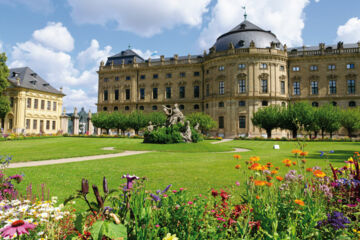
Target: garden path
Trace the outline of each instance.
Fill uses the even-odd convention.
[[[103,159],[119,157],[126,156],[141,154],[147,153],[152,151],[124,151],[124,152],[112,154],[107,154],[91,156],[79,157],[69,158],[50,160],[39,161],[25,162],[15,163],[11,163],[8,168],[14,168],[29,167],[38,166],[49,165],[67,163],[85,161]]]
[[[217,144],[226,142],[233,141],[233,139],[222,139],[222,140],[210,143],[213,144]]]

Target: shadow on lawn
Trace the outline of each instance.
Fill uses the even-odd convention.
[[[319,150],[318,154],[309,154],[307,158],[314,160],[318,160],[325,161],[327,157],[330,162],[342,163],[348,159],[349,157],[353,156],[353,155],[356,150],[355,151],[351,150],[335,150],[334,153],[332,153],[326,152],[326,155],[322,156]]]

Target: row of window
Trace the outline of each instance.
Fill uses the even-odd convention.
[[[311,65],[310,67],[310,71],[318,71],[319,68],[318,65]],[[346,69],[353,69],[355,68],[355,64],[351,63],[347,64],[346,65]],[[336,65],[334,64],[329,64],[327,68],[329,70],[334,70],[336,69]],[[300,71],[300,66],[293,66],[292,69],[293,72],[297,72]]]
[[[199,98],[200,96],[200,86],[194,86],[193,93],[193,97],[195,98]],[[166,99],[171,99],[172,95],[172,88],[170,87],[166,87],[165,89],[165,93]],[[180,85],[179,90],[179,98],[185,98],[185,87]],[[139,90],[139,94],[140,100],[144,100],[145,98],[145,88],[140,88]],[[152,91],[152,99],[158,99],[158,88],[153,88]],[[108,101],[109,99],[109,94],[108,90],[104,90],[104,94],[103,97],[104,101]],[[117,89],[115,90],[114,91],[114,101],[119,100],[119,90]],[[125,98],[126,100],[130,100],[130,89],[125,89]]]
[[[200,105],[198,104],[194,104],[193,107],[194,110],[198,110],[200,109]],[[179,107],[180,110],[184,110],[185,108],[186,107],[182,104],[180,104]],[[153,105],[152,108],[152,110],[158,110],[158,109],[157,105]],[[130,109],[130,107],[125,105],[124,110],[129,111]],[[143,106],[139,106],[139,110],[145,110],[145,107]],[[119,109],[116,105],[114,108],[114,111],[119,111]],[[108,108],[107,107],[103,107],[103,111],[108,111]],[[170,105],[167,105],[167,107],[170,107]]]
[[[260,63],[259,68],[262,69],[266,69],[268,68],[268,64],[264,63]],[[242,70],[245,69],[246,69],[246,64],[242,63],[240,64],[238,64],[238,69]],[[223,71],[225,70],[225,66],[222,65],[218,67],[218,71]],[[284,65],[280,65],[280,71],[284,71],[285,70],[285,66]],[[208,70],[205,72],[208,74],[211,72]]]
[[[39,128],[40,130],[44,130],[44,125],[45,123],[45,128],[46,130],[50,130],[50,127],[52,130],[56,130],[56,121],[45,120],[41,120],[33,119],[32,122],[32,127],[31,124],[31,119],[26,119],[26,129],[32,129],[34,130],[38,129],[38,122],[39,124]]]
[[[355,94],[356,91],[355,86],[355,80],[347,80],[347,93],[350,94]],[[329,93],[331,94],[335,94],[337,93],[336,80],[329,80]],[[318,83],[318,81],[313,81],[310,83],[311,89],[311,94],[314,95],[318,94],[319,90]],[[296,95],[300,95],[300,82],[293,82],[293,94]]]
[[[154,73],[152,76],[152,79],[157,79],[159,78],[159,74],[158,73]],[[186,72],[180,72],[179,75],[180,78],[182,78],[186,77]],[[194,73],[193,71],[193,76],[196,77],[200,76],[200,72],[196,71]],[[171,73],[166,73],[165,76],[167,78],[172,78],[173,74]],[[145,74],[141,74],[143,75],[140,75],[140,79],[145,80],[147,76]],[[125,76],[125,80],[131,80],[131,76]],[[121,77],[117,76],[115,77],[115,81],[119,81]],[[108,82],[111,80],[108,78],[104,78],[104,82]]]
[[[246,128],[246,116],[239,116],[239,128],[243,129]],[[218,123],[219,129],[224,129],[224,117],[222,116],[221,115],[218,119]]]
[[[354,101],[349,101],[348,104],[349,107],[356,107],[356,102]],[[319,107],[319,103],[317,102],[312,102],[312,106],[315,107]],[[334,106],[337,106],[337,102],[333,101],[330,103]]]
[[[28,110],[30,108],[38,109],[39,107],[39,99],[37,99],[27,98],[27,106]],[[47,101],[46,109],[50,111],[52,109],[53,111],[57,111],[57,102],[55,102]],[[45,110],[45,105],[46,101],[45,100],[41,100],[40,103],[40,108],[41,110]],[[14,105],[14,97],[11,97],[10,100],[10,107],[13,107]]]

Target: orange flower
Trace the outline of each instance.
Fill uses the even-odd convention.
[[[291,153],[296,154],[300,154],[302,151],[298,149],[293,149],[291,152]]]
[[[327,175],[325,173],[320,170],[316,170],[313,172],[314,176],[315,176],[319,178],[323,178]]]
[[[256,196],[256,199],[260,199],[260,197],[258,196]]]
[[[256,156],[252,156],[251,158],[250,156],[250,161],[252,161],[256,162],[260,160],[260,157]]]
[[[290,164],[291,166],[292,161],[289,159],[285,159],[282,161],[286,166],[286,164]]]
[[[278,173],[278,171],[274,170],[272,170],[271,173],[273,175]]]
[[[301,151],[300,156],[307,156],[308,154],[308,152],[302,152]]]
[[[279,170],[280,168],[279,167],[275,167],[275,170]]]
[[[309,172],[313,172],[313,169],[311,168],[306,168],[306,171]]]
[[[292,162],[292,163],[295,167],[296,163],[296,162]]]
[[[297,199],[293,201],[295,202],[295,203],[301,206],[304,206],[306,204],[301,200]]]
[[[290,167],[291,165],[291,163],[287,163],[286,165],[285,163],[285,166]]]
[[[235,167],[236,169],[240,169],[241,167],[241,165],[236,165]]]
[[[272,177],[270,176],[266,176],[266,178],[268,181],[272,180]]]
[[[236,154],[237,155],[232,156],[236,159],[241,159],[241,156]]]
[[[269,182],[266,182],[266,185],[269,187],[271,187],[273,184]]]
[[[307,162],[306,159],[302,159],[302,161],[301,159],[302,163],[306,163]]]
[[[255,163],[251,165],[250,169],[253,170],[263,170],[263,166],[262,168],[261,164],[257,163]]]
[[[267,184],[267,182],[266,181],[258,180],[254,180],[255,187],[256,186],[263,186]]]
[[[279,176],[276,176],[276,179],[279,181],[283,181],[283,177]]]

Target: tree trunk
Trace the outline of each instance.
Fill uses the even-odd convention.
[[[138,135],[139,129],[134,129],[135,131],[135,135]]]
[[[323,129],[321,130],[322,138],[323,140],[324,138],[325,130]]]
[[[267,129],[266,131],[267,135],[267,138],[270,139],[271,137],[272,130],[271,129]]]
[[[351,129],[347,129],[348,133],[348,137],[351,138],[352,136],[352,130]]]
[[[297,138],[297,129],[293,129],[292,133],[293,137],[293,138]]]
[[[330,139],[332,139],[333,133],[334,132],[330,132]]]
[[[318,134],[318,131],[314,131],[314,139],[316,139]]]
[[[1,123],[0,128],[3,128],[4,130],[4,118],[1,118]]]
[[[312,134],[310,130],[309,135],[310,141],[312,138]]]

